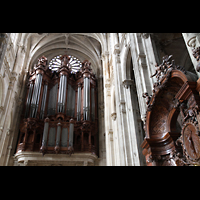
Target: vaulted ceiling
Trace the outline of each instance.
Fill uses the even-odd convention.
[[[81,61],[88,60],[91,62],[91,66],[96,74],[100,73],[98,69],[100,69],[101,61],[101,54],[104,50],[106,46],[105,39],[105,34],[101,33],[25,33],[22,40],[24,44],[29,52],[29,59],[27,64],[31,67],[36,63],[39,57],[44,55],[50,61],[54,56],[62,54],[66,54],[74,56]]]

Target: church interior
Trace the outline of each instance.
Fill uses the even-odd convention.
[[[200,166],[200,33],[0,33],[0,166]]]

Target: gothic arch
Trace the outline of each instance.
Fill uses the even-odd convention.
[[[184,132],[185,126],[189,123],[194,124],[190,127],[194,126],[193,130],[198,130],[198,115],[200,103],[199,95],[197,89],[197,76],[189,72],[178,66],[172,64],[169,68],[165,75],[161,78],[160,82],[155,83],[152,97],[147,95],[146,98],[147,105],[146,120],[145,128],[146,136],[143,143],[142,142],[143,153],[146,157],[147,165],[188,165],[195,162],[199,163],[200,155],[196,155],[195,159],[190,159],[186,151],[185,143],[183,142]],[[183,149],[177,144],[181,141]],[[196,146],[200,147],[200,143]],[[181,127],[179,129],[177,124]],[[178,122],[178,117],[180,118]],[[182,157],[178,156],[182,155]]]
[[[33,66],[33,64],[37,62],[38,57],[45,55],[49,60],[56,55],[63,54],[64,51],[67,51],[67,54],[70,54],[76,57],[80,60],[86,60],[84,59],[90,60],[93,69],[96,74],[100,66],[100,61],[101,53],[107,50],[104,35],[99,33],[94,33],[90,34],[84,33],[52,33],[50,34],[24,34],[22,40],[25,46],[25,40],[26,42],[26,46],[30,48],[30,52],[28,61],[27,65],[29,69]]]

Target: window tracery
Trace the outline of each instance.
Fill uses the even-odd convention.
[[[76,73],[81,69],[82,65],[81,61],[75,57],[70,55],[69,56],[70,59],[68,64],[66,65],[70,68],[68,69],[71,69],[71,73],[74,74]],[[51,69],[53,71],[57,71],[61,66],[61,62],[60,57],[61,59],[62,55],[58,55],[54,57],[54,59],[53,57],[49,63],[49,69]]]

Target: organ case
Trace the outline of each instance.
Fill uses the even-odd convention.
[[[97,137],[98,131],[97,104],[97,82],[88,60],[86,60],[82,63],[82,67],[77,73],[73,74],[69,62],[69,55],[64,55],[60,57],[61,63],[57,71],[53,71],[48,67],[47,58],[43,56],[39,59],[32,72],[29,73],[29,78],[27,86],[27,91],[23,114],[22,115],[20,125],[20,133],[16,152],[23,151],[39,151],[44,154],[49,153],[62,153],[71,154],[75,152],[90,152],[94,154],[98,154],[98,141]]]

